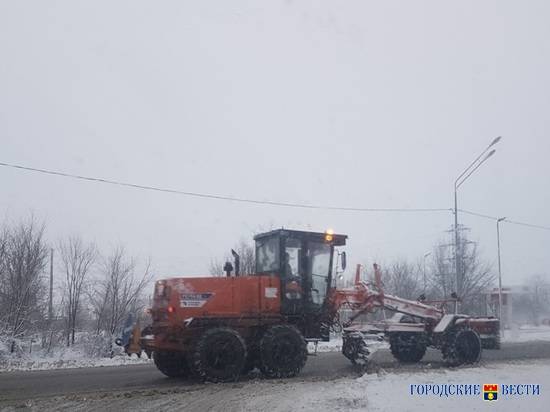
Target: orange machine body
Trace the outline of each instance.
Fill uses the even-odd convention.
[[[190,317],[254,317],[280,313],[280,279],[276,276],[241,276],[237,277],[211,277],[171,278],[156,282],[153,310],[166,310],[171,317],[172,321],[183,320]]]
[[[156,282],[152,309],[154,340],[147,343],[151,350],[160,349],[182,350],[188,345],[188,340],[197,330],[218,323],[223,323],[240,330],[245,338],[251,327],[281,322],[281,292],[280,277],[273,275],[252,275],[254,276],[171,278]]]

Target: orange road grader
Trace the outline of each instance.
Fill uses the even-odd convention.
[[[333,269],[337,255],[344,270],[346,263],[345,252],[338,253],[336,249],[345,245],[347,236],[328,232],[322,233],[279,229],[255,236],[256,250],[256,274],[241,276],[239,256],[233,252],[234,264],[227,262],[224,268],[226,277],[181,277],[156,281],[151,315],[153,323],[142,331],[137,324],[115,342],[124,347],[128,354],[144,352],[153,358],[158,370],[170,377],[192,377],[215,382],[231,381],[257,367],[266,378],[285,378],[297,375],[305,365],[308,355],[307,342],[329,341],[330,331],[340,324],[339,313],[345,312],[351,315],[342,328],[342,352],[353,364],[366,365],[373,348],[372,337],[389,340],[392,354],[401,362],[419,362],[429,346],[439,349],[447,363],[453,366],[478,362],[483,346],[498,348],[499,320],[494,318],[477,318],[455,313],[447,313],[441,305],[403,299],[383,292],[379,268],[375,264],[375,283],[369,284],[360,280],[358,267],[354,287],[342,289],[334,288]],[[379,314],[396,313],[391,318],[365,323],[357,321],[363,314],[379,310]]]

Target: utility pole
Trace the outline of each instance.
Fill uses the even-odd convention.
[[[499,323],[500,329],[499,333],[502,335],[503,328],[502,323],[502,287],[501,264],[500,241],[500,233],[499,224],[507,218],[503,217],[498,219],[496,223],[497,231],[497,242],[498,264],[499,286]]]
[[[455,264],[456,286],[456,292],[460,299],[462,292],[462,283],[464,274],[462,270],[461,260],[462,258],[462,253],[459,241],[458,214],[458,209],[457,192],[459,188],[481,165],[495,153],[495,149],[489,151],[490,148],[500,141],[501,136],[494,138],[490,144],[457,178],[454,183],[454,221],[455,243]],[[458,307],[458,301],[457,303],[457,309]]]
[[[461,260],[461,255],[459,252],[459,239],[458,218],[457,195],[457,187],[455,182],[454,197],[454,234],[455,240],[454,239],[455,264],[455,279],[456,285],[455,289],[456,293],[460,296],[459,285],[460,269],[459,265]]]
[[[50,278],[49,293],[48,314],[48,320],[50,324],[50,328],[51,327],[51,323],[53,319],[53,262],[54,250],[55,249],[51,248],[50,261]]]

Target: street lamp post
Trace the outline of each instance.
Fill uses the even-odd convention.
[[[497,219],[496,225],[497,231],[497,243],[498,265],[499,287],[498,293],[499,291],[499,322],[500,328],[499,332],[502,337],[503,326],[502,328],[502,287],[501,264],[500,241],[500,233],[499,224],[506,219],[506,217],[502,217]]]
[[[489,149],[499,142],[502,136],[497,136],[488,146],[457,178],[454,183],[454,221],[455,253],[455,265],[456,287],[456,294],[460,297],[462,293],[461,272],[459,246],[458,211],[457,193],[459,188],[479,167],[495,153],[495,149],[489,151]]]

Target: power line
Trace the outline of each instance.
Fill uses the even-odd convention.
[[[550,231],[550,227],[538,225],[516,221],[506,219],[501,223],[506,223],[518,225],[523,226],[540,229],[546,230]]]
[[[506,219],[501,222],[503,223],[507,223],[517,225],[550,231],[550,227],[546,226],[527,223],[508,219]],[[462,209],[457,209],[462,213],[463,213],[479,217],[496,221],[500,218],[493,216],[492,216],[471,211]]]
[[[491,216],[467,210],[462,209],[458,209],[459,212],[466,214],[484,218],[493,220],[497,220],[499,218]]]
[[[371,208],[349,207],[326,205],[316,205],[300,203],[272,201],[228,196],[193,192],[167,188],[124,182],[108,179],[72,174],[64,172],[56,171],[0,162],[0,166],[6,167],[69,178],[102,183],[139,189],[176,194],[200,198],[266,205],[284,207],[309,209],[332,210],[360,212],[447,212],[452,210],[448,208]]]
[[[101,178],[80,175],[63,172],[25,166],[2,162],[0,162],[0,166],[39,173],[64,177],[69,178],[108,184],[139,189],[176,194],[193,197],[236,202],[294,208],[325,210],[331,210],[357,212],[395,212],[399,213],[414,212],[428,213],[435,212],[452,212],[452,208],[371,208],[349,207],[326,205],[318,205],[299,203],[263,200],[202,193],[131,183]],[[522,226],[550,231],[550,227],[506,219],[502,222]],[[457,209],[462,213],[497,221],[497,217],[462,209]]]

